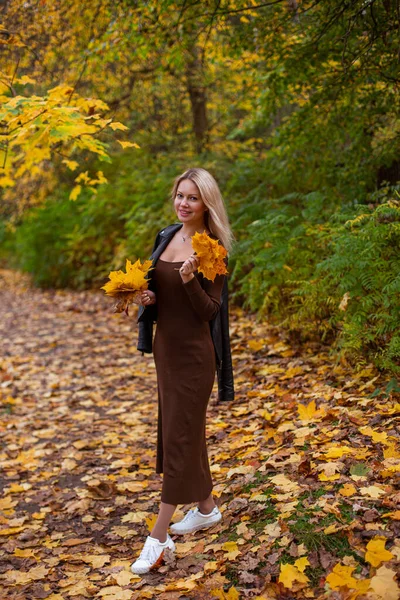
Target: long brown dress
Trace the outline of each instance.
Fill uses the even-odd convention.
[[[194,278],[184,284],[178,270],[184,262],[169,262],[158,259],[152,274],[155,284],[157,303],[157,322],[153,348],[158,384],[158,418],[156,472],[163,473],[161,501],[170,504],[184,504],[205,500],[212,492],[212,482],[207,453],[205,431],[207,407],[215,377],[215,352],[208,323],[218,313],[224,277],[218,274],[213,282],[203,278],[196,272]]]

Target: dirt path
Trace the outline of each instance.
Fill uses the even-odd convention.
[[[177,539],[177,551],[160,570],[140,578],[129,571],[154,520],[160,496],[161,476],[155,473],[157,397],[153,358],[136,351],[137,329],[134,310],[130,317],[112,314],[110,300],[100,293],[52,292],[31,289],[26,279],[3,270],[0,274],[0,326],[1,348],[0,377],[0,448],[2,494],[0,500],[0,571],[1,599],[24,600],[43,598],[51,600],[98,598],[109,600],[131,600],[142,598],[283,597],[324,597],[325,576],[341,563],[357,568],[357,580],[371,582],[376,570],[366,559],[366,543],[381,534],[391,550],[384,560],[389,571],[400,557],[399,526],[394,483],[399,460],[395,397],[368,399],[379,382],[370,368],[355,376],[341,366],[334,366],[324,349],[290,347],[277,330],[261,325],[238,311],[232,311],[231,334],[237,399],[232,403],[216,404],[216,385],[210,402],[207,432],[210,462],[215,483],[214,494],[225,518],[212,530]],[[282,565],[290,564],[300,576],[287,586],[282,578]],[[179,506],[173,520],[179,520],[188,507]],[[300,558],[308,561],[300,568]]]

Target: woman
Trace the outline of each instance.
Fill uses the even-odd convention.
[[[143,574],[160,565],[166,548],[174,552],[175,546],[167,531],[177,505],[198,502],[198,506],[188,511],[183,520],[170,526],[173,534],[183,534],[212,526],[221,519],[221,514],[212,497],[212,482],[206,447],[205,426],[206,411],[215,378],[216,358],[209,322],[214,319],[221,307],[221,294],[225,279],[225,275],[217,275],[213,283],[198,274],[199,260],[193,252],[191,237],[197,232],[205,232],[219,241],[229,252],[233,238],[225,208],[217,183],[207,170],[192,167],[175,180],[172,192],[174,208],[181,225],[164,246],[152,271],[148,290],[142,293],[141,303],[145,307],[156,307],[157,324],[153,347],[158,383],[158,427],[156,473],[163,473],[163,480],[160,509],[156,523],[146,541],[138,559],[131,566],[132,573]]]

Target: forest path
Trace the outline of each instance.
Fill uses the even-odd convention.
[[[2,496],[0,500],[0,585],[3,599],[45,598],[49,600],[100,598],[107,600],[133,600],[137,598],[212,598],[212,590],[224,599],[231,585],[231,598],[289,593],[292,598],[302,598],[311,587],[315,597],[324,597],[325,576],[340,563],[357,568],[357,581],[368,587],[376,571],[365,556],[367,542],[382,535],[391,551],[382,557],[391,573],[400,557],[398,495],[393,484],[400,460],[395,424],[399,406],[396,396],[369,398],[380,380],[370,367],[357,374],[340,365],[334,365],[324,348],[310,345],[291,347],[280,330],[258,322],[238,309],[231,310],[231,333],[236,395],[234,402],[216,404],[216,384],[209,406],[207,432],[210,463],[215,484],[214,493],[224,518],[213,530],[175,539],[177,551],[160,570],[140,578],[129,571],[155,518],[161,490],[161,476],[155,473],[157,402],[155,369],[152,357],[137,352],[136,310],[129,316],[111,313],[112,301],[101,292],[41,291],[30,287],[28,278],[6,270],[0,271],[0,442]],[[179,520],[188,507],[179,506],[173,520]],[[285,564],[292,563],[290,577]]]

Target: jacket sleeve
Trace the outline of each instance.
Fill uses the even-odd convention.
[[[217,314],[221,305],[221,296],[225,275],[216,275],[214,282],[204,278],[204,290],[196,276],[187,282],[182,284],[189,297],[193,307],[201,319],[205,321],[211,321]]]
[[[143,353],[151,353],[152,351],[153,324],[157,319],[157,304],[148,306],[140,305],[139,307],[137,323],[138,321],[138,339],[137,350]],[[156,237],[151,254],[153,254],[160,242],[160,231]],[[152,279],[150,274],[148,289],[155,291]]]
[[[154,315],[155,311],[155,305],[144,306],[140,304],[139,309],[137,322],[139,323],[145,318],[151,318],[152,322],[156,321],[156,317]],[[160,232],[158,232],[152,249],[151,256],[153,255],[160,242]],[[147,277],[149,282],[148,285],[148,289],[155,292],[155,288],[153,280],[151,276],[151,271]]]

